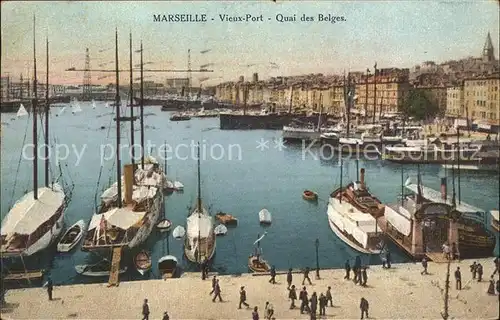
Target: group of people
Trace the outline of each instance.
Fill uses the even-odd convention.
[[[500,301],[500,260],[497,256],[493,262],[495,267],[494,271],[490,277],[489,283],[487,291],[487,294],[492,295],[498,294],[499,299]],[[474,261],[472,265],[470,265],[470,271],[472,275],[472,279],[475,280],[477,276],[477,281],[480,282],[482,281],[483,272],[483,268],[481,264]],[[495,276],[498,272],[499,278],[495,283]],[[455,277],[457,281],[462,279],[457,279],[457,272],[455,272]],[[458,285],[457,283],[457,291],[458,289]],[[459,270],[459,268],[456,269]]]
[[[142,313],[143,317],[142,320],[149,320],[150,311],[148,301],[148,299],[145,299],[142,308]],[[165,311],[163,315],[162,320],[168,320],[170,319],[167,311]]]
[[[442,247],[443,256],[447,259],[452,260],[460,260],[460,253],[459,253],[457,245],[453,242],[450,248],[448,242],[445,242]]]
[[[362,266],[361,262],[361,258],[362,257],[358,256],[355,258],[355,262],[352,269],[354,275],[353,282],[360,285],[365,286],[367,285],[367,266]],[[344,279],[350,280],[351,267],[348,259],[344,265],[345,275]],[[385,254],[383,260],[383,268],[390,268],[391,266],[390,254]]]

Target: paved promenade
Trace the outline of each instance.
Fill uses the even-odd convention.
[[[181,279],[122,282],[119,287],[107,288],[106,284],[73,285],[60,287],[56,286],[53,294],[56,301],[47,302],[47,292],[42,288],[38,288],[8,291],[6,295],[7,307],[2,309],[2,319],[141,319],[142,303],[146,297],[149,301],[152,319],[161,319],[164,311],[168,311],[171,319],[251,319],[251,309],[237,309],[239,300],[239,287],[244,285],[247,292],[247,301],[251,307],[258,306],[260,311],[260,319],[264,318],[264,306],[266,301],[270,301],[274,306],[276,319],[309,319],[308,314],[300,315],[298,308],[290,311],[286,281],[286,275],[277,275],[278,284],[273,285],[268,283],[269,277],[248,275],[236,276],[220,276],[220,285],[224,302],[212,302],[209,293],[211,289],[211,280],[201,281],[199,274],[187,274]],[[362,287],[344,279],[344,270],[321,270],[321,280],[314,279],[315,271],[311,272],[312,285],[307,285],[309,296],[315,291],[319,294],[326,291],[328,285],[332,287],[334,307],[327,307],[325,319],[360,319],[359,301],[364,296],[370,303],[369,317],[373,319],[439,319],[443,306],[443,297],[440,288],[444,288],[446,264],[436,264],[431,262],[428,269],[431,275],[421,275],[421,264],[398,264],[387,270],[377,266],[368,269],[368,287]],[[472,281],[469,266],[473,261],[453,262],[451,266],[450,287],[450,319],[499,319],[498,296],[487,295],[489,277],[493,271],[493,258],[479,260],[484,268],[483,282]],[[457,292],[453,273],[458,265],[462,269],[462,290]],[[294,285],[301,290],[302,274],[294,274]]]

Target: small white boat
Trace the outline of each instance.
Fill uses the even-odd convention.
[[[184,187],[184,185],[179,181],[175,181],[173,184],[175,190],[178,191],[183,191]]]
[[[172,225],[172,222],[170,220],[166,219],[162,219],[162,220],[158,222],[156,226],[159,231],[164,232],[165,232],[169,231]]]
[[[215,227],[214,231],[217,236],[224,235],[226,234],[228,230],[226,226],[222,224],[219,224],[219,225]]]
[[[21,117],[28,115],[28,113],[26,109],[22,103],[21,103],[19,108],[17,112],[17,116],[18,118]]]
[[[104,260],[99,263],[94,265],[76,265],[75,268],[76,272],[81,275],[85,276],[94,277],[102,277],[109,276],[110,274],[110,267],[111,269],[110,263],[106,260]],[[119,270],[119,274],[123,274],[127,271],[127,267],[125,266]]]
[[[175,275],[177,269],[178,261],[176,257],[171,255],[166,255],[159,259],[158,264],[158,268],[163,279],[165,280],[169,278],[173,278]]]
[[[172,235],[173,235],[174,238],[179,239],[183,238],[186,232],[184,227],[180,226],[177,226],[173,231]]]
[[[259,220],[261,224],[271,224],[272,221],[271,214],[267,209],[262,209],[259,213]]]
[[[84,220],[79,220],[68,229],[64,234],[60,240],[57,245],[57,252],[68,252],[74,248],[78,244],[81,239],[83,235],[83,230],[85,230],[85,224]]]
[[[166,188],[165,186],[166,191],[175,191],[175,188],[174,183],[170,182],[172,181],[166,180],[165,182],[166,186]]]

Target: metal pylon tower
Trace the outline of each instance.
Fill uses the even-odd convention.
[[[88,101],[92,99],[92,91],[91,80],[90,65],[90,61],[89,50],[90,49],[86,48],[85,65],[84,73],[83,86],[83,95],[82,99]]]

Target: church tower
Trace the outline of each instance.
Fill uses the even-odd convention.
[[[482,56],[483,62],[490,62],[495,61],[494,53],[494,49],[492,43],[491,37],[489,31],[488,33],[485,44],[484,44]]]

